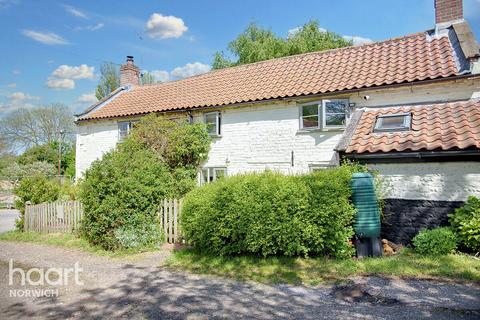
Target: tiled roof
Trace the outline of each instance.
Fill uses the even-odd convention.
[[[448,36],[432,37],[424,32],[372,44],[297,55],[218,70],[181,80],[152,85],[138,86],[122,91],[111,101],[81,117],[80,120],[124,116],[171,110],[225,105],[278,98],[301,96],[386,85],[449,77],[459,74],[453,50]]]
[[[345,153],[350,154],[380,153],[391,152],[416,151],[439,151],[473,149],[480,149],[480,100],[468,100],[455,102],[412,106],[392,107],[365,111],[359,120]],[[377,116],[384,115],[398,114],[401,113],[411,113],[412,117],[411,130],[394,132],[373,132]]]

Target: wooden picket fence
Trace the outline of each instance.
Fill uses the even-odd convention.
[[[181,243],[183,240],[180,229],[179,225],[179,221],[183,200],[173,199],[164,199],[160,206],[158,213],[161,227],[164,231],[165,240],[169,243]]]
[[[77,201],[59,201],[51,203],[45,203],[34,205],[26,205],[25,212],[25,222],[24,227],[25,231],[31,231],[47,233],[68,233],[78,229],[83,213],[83,206],[81,202]],[[182,199],[164,199],[159,208],[158,214],[161,228],[164,232],[165,240],[169,243],[181,243],[183,240],[179,225],[179,221],[182,205]]]
[[[26,205],[25,212],[24,229],[27,231],[31,231],[49,233],[68,233],[78,229],[83,213],[83,207],[81,202],[77,201],[58,201],[51,203],[45,203],[34,205]]]

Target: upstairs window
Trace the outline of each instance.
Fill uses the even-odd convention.
[[[345,127],[347,119],[347,115],[348,105],[349,105],[348,100],[342,99],[335,100],[323,100],[322,105],[323,103],[323,126],[326,128],[341,128]]]
[[[220,112],[212,112],[210,113],[206,113],[204,116],[205,123],[207,126],[207,130],[210,136],[220,136],[221,132],[221,116]]]
[[[402,131],[406,131],[410,130],[411,126],[411,113],[405,113],[403,114],[383,115],[377,116],[376,123],[375,122],[374,132],[387,132]]]
[[[344,128],[346,124],[348,113],[349,101],[345,99],[333,99],[331,100],[323,100],[319,102],[306,104],[301,106],[301,121],[300,125],[302,129],[310,130],[313,129]]]
[[[118,141],[121,142],[127,137],[137,121],[120,121],[122,122],[118,122]]]

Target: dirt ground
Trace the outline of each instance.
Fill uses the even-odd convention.
[[[444,319],[480,319],[480,287],[472,284],[464,284],[413,280],[385,279],[377,277],[354,278],[341,285],[323,285],[312,287],[285,285],[263,285],[251,282],[239,282],[216,277],[194,275],[179,271],[166,270],[158,265],[170,254],[168,250],[145,254],[128,259],[108,258],[62,248],[40,245],[0,241],[0,312],[2,319],[20,319],[27,318],[49,319],[70,318],[75,319],[108,318],[157,319],[214,319],[218,318],[267,319],[415,319],[423,318]],[[10,291],[24,288],[44,289],[53,288],[49,285],[24,287],[20,284],[21,276],[18,272],[13,278],[13,285],[9,285],[9,260],[13,258],[13,266],[26,271],[33,267],[44,268],[72,268],[77,261],[83,270],[80,277],[81,285],[71,284],[52,287],[58,290],[58,297],[10,297]]]

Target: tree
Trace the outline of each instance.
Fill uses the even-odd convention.
[[[104,62],[100,67],[100,71],[101,75],[99,84],[97,86],[95,94],[98,100],[100,100],[115,90],[120,86],[120,77],[119,70],[118,66],[111,62]]]
[[[144,72],[146,73],[143,73],[140,80],[141,80],[141,85],[153,84],[157,83],[157,81],[154,75],[148,72]]]
[[[74,125],[72,112],[68,107],[62,104],[52,104],[52,105],[29,109],[25,108],[16,110],[6,116],[4,119],[0,120],[0,134],[8,145],[13,149],[18,150],[50,143],[60,140],[64,133],[67,140],[71,139],[69,133],[73,132]]]
[[[250,24],[243,33],[239,35],[236,39],[229,43],[228,51],[237,59],[233,61],[227,58],[223,52],[216,52],[212,66],[213,69],[218,69],[260,61],[307,52],[319,51],[352,45],[352,42],[344,39],[340,36],[332,32],[320,30],[318,21],[313,20],[304,25],[295,32],[286,38],[279,37],[270,30],[260,28],[254,24]]]

